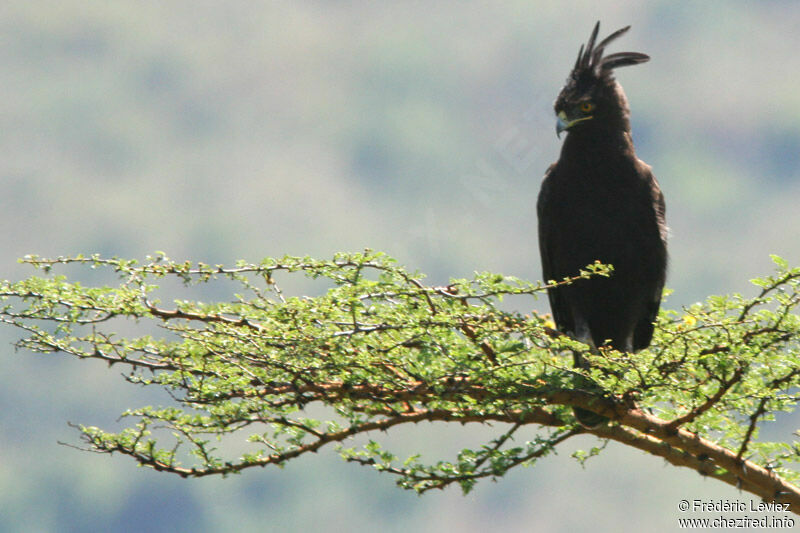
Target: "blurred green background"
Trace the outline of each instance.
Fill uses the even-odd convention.
[[[543,1],[471,2],[218,2],[190,0],[119,2],[5,0],[0,10],[1,276],[14,280],[32,273],[14,261],[25,254],[58,255],[82,252],[138,258],[161,249],[174,258],[228,264],[286,254],[328,256],[335,251],[384,250],[436,282],[486,269],[538,280],[535,203],[542,175],[559,151],[551,105],[594,21],[602,20],[602,35],[629,23],[634,28],[612,49],[648,52],[652,62],[617,72],[629,98],[638,155],[652,166],[667,197],[671,257],[668,307],[677,308],[718,292],[753,292],[747,279],[770,271],[769,252],[800,261],[800,4],[795,2]],[[541,531],[667,531],[677,527],[679,499],[708,498],[749,499],[730,488],[613,444],[583,470],[565,451],[532,469],[518,469],[497,483],[483,482],[465,498],[456,488],[420,498],[394,487],[393,478],[341,462],[331,449],[280,470],[257,470],[227,479],[183,480],[136,467],[128,459],[77,452],[56,442],[78,443],[66,421],[111,427],[123,409],[150,402],[154,396],[123,383],[118,369],[59,357],[13,351],[14,332],[2,330],[0,360],[0,531]],[[487,429],[421,426],[396,435],[400,448],[456,451]],[[788,416],[768,432],[785,441],[800,421]],[[588,437],[577,444],[585,448],[597,443]]]

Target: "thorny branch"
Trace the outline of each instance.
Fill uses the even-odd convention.
[[[340,254],[328,261],[289,257],[232,267],[174,262],[160,254],[141,265],[133,261],[88,257],[24,260],[50,276],[2,284],[0,322],[19,328],[24,336],[16,346],[42,353],[61,353],[128,367],[127,382],[167,389],[175,405],[132,409],[123,416],[136,422],[119,434],[79,425],[89,451],[126,454],[140,464],[185,477],[232,474],[256,466],[280,465],[334,443],[345,460],[397,476],[399,485],[422,492],[457,484],[467,492],[480,479],[502,477],[509,469],[541,460],[572,436],[588,433],[644,451],[769,500],[789,502],[800,511],[800,491],[793,483],[799,476],[792,467],[800,460],[800,445],[759,441],[758,428],[778,411],[794,410],[800,378],[800,319],[794,310],[800,301],[800,271],[776,259],[780,272],[755,281],[761,290],[755,298],[715,297],[681,312],[662,311],[651,349],[634,354],[597,353],[553,329],[544,315],[501,310],[500,300],[515,297],[514,306],[526,309],[547,286],[488,273],[431,287],[384,255],[368,251],[362,254]],[[465,449],[453,460],[400,459],[372,439],[374,435],[417,423],[499,424],[498,436],[484,445]],[[174,306],[158,304],[156,281],[174,278],[192,288],[222,279],[238,283],[244,291],[229,302],[176,301]],[[121,281],[119,287],[86,287],[49,274],[53,269],[74,263],[116,271]],[[307,278],[314,297],[286,296],[277,281],[296,272]],[[576,406],[608,417],[611,423],[593,430],[579,426],[570,412]],[[212,443],[244,434],[251,451],[232,458]],[[130,318],[148,330],[135,337],[116,336],[113,325]],[[567,356],[581,350],[592,364],[590,369],[573,369]],[[609,271],[595,264],[563,284]],[[579,375],[593,380],[604,392],[581,390]],[[537,430],[535,437],[517,443],[524,427]],[[321,421],[307,417],[321,409],[329,414]],[[323,280],[324,289],[313,289],[314,280]]]

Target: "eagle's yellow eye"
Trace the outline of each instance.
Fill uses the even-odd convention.
[[[585,113],[591,112],[594,108],[594,104],[588,101],[585,101],[580,104],[580,110]]]

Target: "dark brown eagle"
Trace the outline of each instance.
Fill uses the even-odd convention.
[[[631,136],[627,98],[613,75],[614,68],[646,62],[650,56],[634,52],[622,52],[604,55],[605,48],[630,28],[622,28],[596,44],[599,21],[585,46],[581,46],[577,60],[555,103],[557,134],[567,131],[558,161],[547,170],[538,199],[539,241],[544,280],[559,280],[577,275],[581,269],[597,261],[614,266],[609,278],[595,277],[548,290],[554,320],[558,329],[595,347],[609,346],[622,351],[637,351],[650,345],[666,275],[667,261],[665,207],[663,196],[649,166],[637,158]],[[575,410],[579,420],[596,424],[601,419],[589,411]],[[584,360],[576,354],[575,366],[584,366]]]

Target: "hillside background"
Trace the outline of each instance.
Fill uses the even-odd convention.
[[[140,258],[161,249],[173,258],[223,263],[289,254],[325,257],[336,251],[383,250],[437,282],[483,269],[538,280],[535,203],[543,172],[558,156],[552,103],[596,20],[602,20],[601,35],[631,23],[633,29],[612,49],[648,52],[651,63],[617,71],[631,104],[633,133],[639,156],[652,165],[666,195],[671,236],[668,307],[679,308],[713,293],[753,291],[747,280],[771,270],[770,252],[800,263],[800,2],[541,1],[473,2],[218,2],[190,0],[119,2],[5,0],[0,8],[0,276],[14,280],[32,273],[15,260],[30,253],[52,256],[82,252]],[[135,467],[128,459],[81,453],[56,442],[78,443],[68,421],[109,427],[125,408],[149,402],[153,396],[125,384],[114,369],[57,356],[38,356],[13,350],[14,331],[1,330],[0,343],[0,531],[486,531],[658,531],[676,528],[680,498],[749,499],[730,488],[615,445],[582,469],[566,452],[494,483],[484,482],[465,498],[457,489],[419,497],[395,488],[391,477],[342,463],[331,449],[280,470],[257,470],[227,479],[182,480]],[[420,427],[395,436],[400,446],[423,441],[426,449],[458,450],[485,429]],[[767,430],[774,438],[789,439],[800,419],[788,416]],[[530,304],[547,311],[545,300]]]

